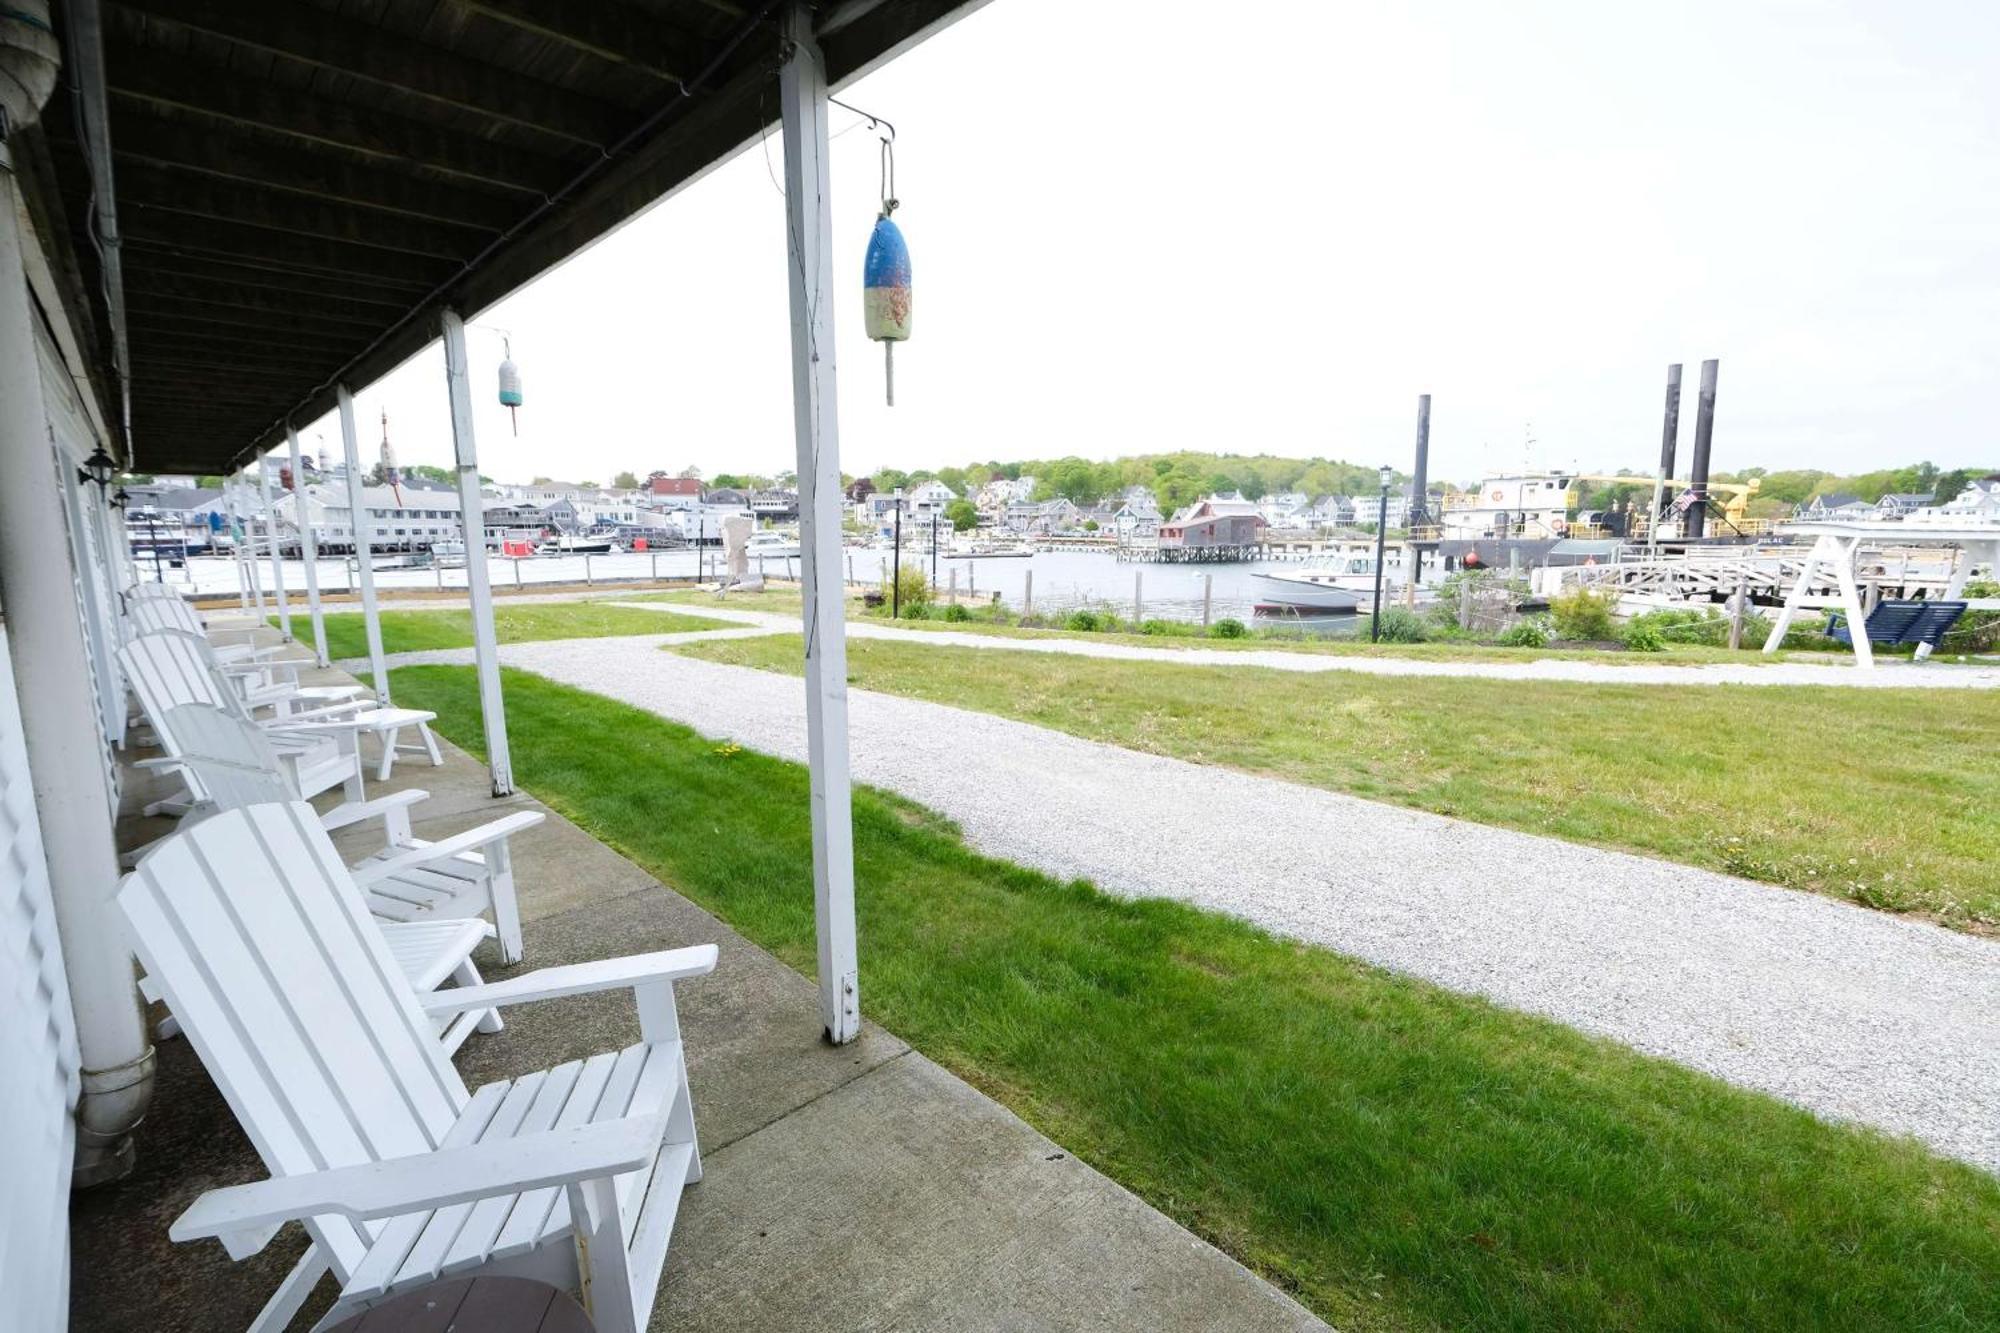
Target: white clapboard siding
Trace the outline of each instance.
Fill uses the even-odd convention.
[[[117,815],[119,773],[112,756],[111,744],[122,741],[124,728],[124,697],[114,656],[119,636],[117,624],[118,608],[113,596],[104,542],[104,494],[96,485],[80,480],[76,469],[99,444],[63,358],[44,328],[38,328],[36,340],[44,410],[56,456],[52,461],[63,498],[70,537],[73,581],[92,666],[92,682],[99,714],[112,814]]]
[[[8,1328],[60,1331],[67,1323],[68,1234],[67,1215],[79,1066],[69,998],[28,769],[4,624],[0,624],[0,1285]]]

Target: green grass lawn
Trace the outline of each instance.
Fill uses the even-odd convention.
[[[735,627],[725,622],[681,613],[649,611],[584,601],[569,603],[533,603],[495,606],[494,617],[497,636],[501,644],[555,639],[674,633]],[[380,617],[385,653],[467,647],[473,644],[470,611],[464,608],[436,610],[382,610]],[[363,657],[368,653],[362,616],[357,612],[339,612],[324,615],[329,656],[335,659]],[[310,624],[295,615],[294,632],[303,639],[310,639]]]
[[[1902,1142],[1841,1126],[1606,1042],[1268,935],[1235,920],[1164,901],[1125,901],[973,853],[945,820],[886,793],[858,788],[853,805],[864,1011],[1168,1213],[1268,1276],[1341,1328],[1367,1330],[1968,1330],[2000,1328],[2000,1181]],[[815,964],[805,768],[723,745],[626,705],[510,670],[505,681],[515,775],[527,789],[805,973]],[[471,670],[414,666],[392,673],[398,702],[436,710],[443,733],[472,751],[482,738]]]
[[[1676,687],[1290,673],[1264,669],[1146,663],[854,639],[848,645],[850,680],[859,686],[992,712],[1135,749],[1226,766],[1507,827],[1660,856],[1989,932],[2000,928],[2000,784],[2000,693],[1731,686]],[[775,636],[679,649],[710,660],[797,673],[803,652],[796,636]]]

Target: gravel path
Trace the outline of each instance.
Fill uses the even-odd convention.
[[[1268,779],[1120,749],[989,715],[857,690],[849,694],[855,778],[899,792],[955,820],[981,851],[1126,894],[1170,897],[1243,916],[1273,930],[1620,1041],[1826,1114],[1917,1136],[1939,1150],[2000,1173],[2000,944],[1820,898],[1659,861],[1459,821]],[[502,660],[788,759],[805,760],[803,688],[799,679],[659,653],[659,636],[511,645]]]

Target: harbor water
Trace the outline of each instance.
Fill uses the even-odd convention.
[[[1032,610],[1046,616],[1082,609],[1107,610],[1129,620],[1134,614],[1135,581],[1143,617],[1199,622],[1207,591],[1211,620],[1229,617],[1251,622],[1255,604],[1266,597],[1255,576],[1263,572],[1298,572],[1297,562],[1262,561],[1212,564],[1123,564],[1110,552],[1044,551],[1025,557],[966,557],[938,552],[934,579],[941,592],[955,583],[961,602],[990,603],[995,593],[1009,610],[1021,611],[1032,579]],[[538,585],[635,583],[659,579],[716,578],[721,561],[718,551],[684,550],[515,558],[488,557],[489,576],[496,590],[525,589]],[[232,557],[192,557],[181,570],[139,559],[139,571],[149,582],[157,578],[197,595],[234,596],[239,592],[239,566]],[[377,555],[374,579],[379,590],[450,592],[466,589],[466,569],[415,563],[410,556]],[[878,586],[888,579],[893,553],[873,549],[843,550],[843,578],[858,586]],[[320,588],[331,595],[352,592],[357,577],[353,559],[323,558],[316,565]],[[797,577],[797,557],[752,559],[752,569],[775,579]],[[1310,617],[1307,627],[1338,633],[1353,628],[1355,615]],[[287,595],[301,599],[305,585],[301,560],[284,561]],[[931,573],[934,561],[928,549],[905,547],[902,561]],[[268,561],[260,573],[267,598],[272,593]]]

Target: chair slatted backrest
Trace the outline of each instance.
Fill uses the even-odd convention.
[[[1893,599],[1880,602],[1867,617],[1865,630],[1870,642],[1887,645],[1929,643],[1935,646],[1966,611],[1969,604],[1963,601]],[[1851,633],[1841,617],[1835,615],[1842,622],[1829,632],[1844,642],[1851,642]]]
[[[206,634],[203,624],[194,608],[179,598],[155,598],[137,600],[128,608],[128,618],[135,634],[141,635],[164,631],[177,631],[200,635]]]
[[[119,663],[154,728],[158,731],[168,710],[183,703],[206,703],[247,718],[240,697],[219,678],[198,636],[175,631],[145,633],[126,644],[119,650]]]
[[[118,895],[137,953],[273,1176],[376,1162],[435,1150],[468,1100],[463,1082],[453,1069],[309,804],[292,802],[225,811],[159,842],[123,881]],[[325,1215],[308,1226],[327,1247],[341,1276],[352,1272],[376,1226]]]
[[[184,762],[184,775],[195,798],[225,809],[301,799],[264,730],[255,724],[207,703],[186,703],[167,709],[166,723],[178,747],[172,756]]]

